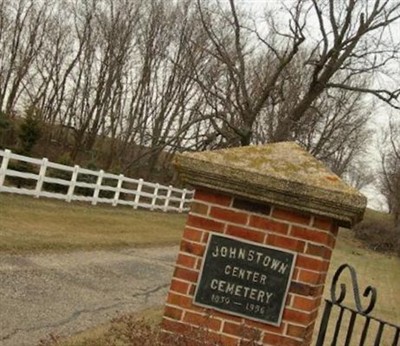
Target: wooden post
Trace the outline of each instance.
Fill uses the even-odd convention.
[[[113,201],[113,206],[116,206],[118,203],[119,198],[121,189],[122,187],[124,175],[122,174],[119,175],[119,176],[117,185],[116,190]]]
[[[143,184],[143,179],[139,179],[139,180],[136,192],[134,203],[134,209],[137,209],[139,204],[140,198],[141,193]]]
[[[96,205],[99,195],[100,188],[102,183],[104,172],[103,170],[100,170],[98,176],[95,188],[94,189],[93,197],[92,201],[92,205]]]
[[[42,161],[36,186],[35,193],[35,197],[38,198],[40,197],[41,192],[44,180],[46,173],[47,168],[48,160],[47,158],[43,158]]]
[[[182,193],[179,209],[179,212],[182,212],[183,210],[184,205],[186,197],[187,191],[187,189],[184,189]]]
[[[158,196],[159,186],[158,182],[155,186],[155,188],[153,194],[151,205],[151,210],[153,211],[155,208],[156,201]]]
[[[75,165],[73,170],[73,174],[72,174],[70,183],[67,194],[66,199],[67,202],[71,202],[74,192],[76,182],[80,167],[78,166],[80,165]]]
[[[2,160],[2,164],[0,168],[0,190],[3,185],[5,180],[5,179],[8,166],[9,160],[11,156],[11,151],[7,149],[4,151],[4,155]]]
[[[163,207],[164,212],[167,212],[171,196],[173,187],[171,186],[173,185],[169,185],[167,193],[164,204],[164,209]]]

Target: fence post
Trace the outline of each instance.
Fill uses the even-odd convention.
[[[184,189],[182,194],[180,203],[179,208],[179,209],[180,214],[183,210],[184,205],[187,192],[187,191],[188,190]]]
[[[35,193],[35,197],[38,198],[40,197],[41,192],[44,180],[46,173],[47,168],[48,160],[47,158],[43,158],[42,161],[36,186]]]
[[[139,179],[139,181],[136,192],[134,203],[134,209],[137,209],[138,207],[139,202],[143,184],[143,179]]]
[[[3,185],[5,180],[6,174],[7,169],[9,161],[11,155],[11,151],[8,149],[7,148],[4,152],[4,157],[3,155],[2,163],[0,169],[0,189]]]
[[[115,206],[118,204],[118,200],[119,200],[120,193],[122,186],[124,176],[125,175],[121,174],[119,176],[117,185],[116,190],[113,201],[112,205]]]
[[[155,207],[156,201],[158,196],[159,184],[158,182],[155,186],[155,188],[153,194],[151,205],[151,210],[153,211]]]
[[[79,165],[75,165],[74,168],[70,183],[68,191],[66,200],[67,202],[71,202],[73,194],[74,194],[75,185],[77,180],[77,178],[79,171]]]
[[[105,171],[101,170],[100,169],[96,184],[93,195],[92,205],[96,205],[97,203],[98,198],[100,189],[102,183],[104,172]]]
[[[167,212],[169,204],[172,191],[172,185],[169,185],[167,194],[165,200],[163,211],[166,212]]]

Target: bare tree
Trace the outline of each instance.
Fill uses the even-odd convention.
[[[197,8],[200,22],[207,41],[203,47],[207,54],[204,64],[197,66],[196,80],[203,94],[208,107],[206,111],[214,116],[210,119],[214,128],[216,138],[221,137],[225,146],[249,145],[252,141],[255,121],[275,89],[277,81],[287,65],[292,61],[304,39],[300,17],[301,5],[290,11],[290,15],[295,19],[290,27],[289,39],[277,49],[278,42],[269,42],[260,36],[253,38],[249,30],[241,22],[241,18],[246,15],[240,12],[234,1],[230,0],[228,7],[224,7],[222,3],[218,2],[207,7],[204,2],[197,1]],[[262,57],[266,68],[258,71],[256,61]],[[271,35],[273,41],[276,40],[276,35]]]
[[[391,61],[399,58],[399,43],[392,40],[388,42],[384,41],[385,34],[389,29],[389,25],[400,22],[400,2],[374,0],[370,1],[352,0],[338,2],[334,0],[320,1],[312,0],[312,8],[318,20],[320,37],[308,59],[311,74],[307,86],[307,91],[291,111],[286,118],[280,120],[273,140],[278,141],[287,139],[296,125],[325,89],[336,88],[371,94],[395,108],[399,108],[398,98],[400,94],[400,89],[393,90],[379,89],[358,84],[359,80],[380,72],[385,72],[384,67]]]
[[[367,151],[370,132],[367,127],[368,120],[370,119],[372,106],[362,94],[342,89],[326,89],[307,111],[292,131],[292,137],[314,156],[323,161],[339,176],[348,175],[351,163],[358,160]],[[280,120],[285,117],[302,97],[304,81],[307,75],[303,73],[304,58],[307,56],[306,52],[300,52],[277,82],[275,90],[268,103],[257,118],[254,139],[254,143],[264,143],[270,141]]]
[[[381,192],[386,199],[389,210],[390,213],[394,215],[396,225],[400,228],[400,121],[395,122],[393,119],[390,123],[389,129],[386,135],[385,142],[386,145],[381,152],[381,162],[380,185]]]
[[[351,162],[347,167],[346,171],[343,176],[343,177],[350,185],[359,190],[371,185],[375,182],[376,179],[374,169],[372,169],[373,165],[370,161],[366,160],[367,156],[368,155],[364,155],[364,156],[356,159]]]
[[[135,155],[127,165],[145,168],[147,172],[153,172],[161,161],[170,158],[175,151],[182,147],[193,122],[198,97],[194,89],[194,82],[191,76],[191,64],[193,60],[186,46],[194,39],[195,29],[191,23],[188,12],[189,2],[182,3],[174,7],[167,6],[161,1],[152,1],[142,8],[141,20],[138,26],[138,35],[137,39],[138,55],[142,61],[140,68],[136,73],[139,77],[136,81],[132,77],[134,93],[129,107],[127,127],[124,129],[122,138],[124,143],[134,143],[138,146]]]
[[[206,0],[169,2],[159,0],[143,1],[117,0],[62,0],[58,1],[0,0],[0,109],[7,115],[30,106],[35,107],[52,132],[47,133],[47,144],[56,139],[76,160],[84,152],[95,157],[97,150],[103,154],[102,166],[148,174],[168,164],[173,154],[181,150],[199,150],[289,140],[295,140],[341,175],[349,175],[350,167],[357,169],[369,135],[366,125],[371,113],[363,95],[370,94],[396,108],[399,90],[380,89],[375,81],[390,69],[392,61],[398,58],[399,44],[390,33],[391,24],[399,22],[400,2],[385,0],[302,0],[284,1],[282,9],[273,6],[260,20],[234,0]]]
[[[208,42],[203,48],[208,52],[207,65],[199,67],[196,80],[208,105],[207,111],[215,116],[212,122],[217,137],[222,137],[226,146],[246,145],[254,141],[256,121],[266,109],[277,102],[280,109],[286,108],[286,112],[273,119],[269,119],[268,141],[279,141],[296,138],[297,129],[309,110],[315,106],[322,94],[328,90],[338,89],[362,93],[370,93],[394,107],[398,107],[397,98],[400,90],[376,90],[368,78],[379,72],[383,74],[386,64],[398,57],[398,43],[394,46],[387,43],[384,38],[389,26],[400,19],[400,4],[387,1],[363,1],[352,0],[339,2],[331,0],[309,2],[300,0],[294,2],[294,6],[285,8],[288,24],[286,28],[275,19],[274,13],[267,13],[265,20],[266,29],[260,30],[246,18],[246,14],[235,4],[234,0],[230,0],[228,6],[219,1],[209,2],[196,1],[203,30]],[[301,84],[296,86],[297,96],[293,99],[279,94],[283,82],[298,59],[303,62]],[[312,15],[316,18],[318,25],[313,27]],[[221,23],[218,27],[213,23]],[[286,104],[281,103],[284,98]]]
[[[23,84],[29,73],[33,64],[37,58],[44,42],[44,38],[48,22],[50,5],[46,3],[38,3],[32,0],[24,0],[12,1],[2,0],[0,4],[0,109],[9,115],[13,110],[22,91]]]

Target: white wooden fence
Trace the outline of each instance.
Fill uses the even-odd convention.
[[[189,205],[193,196],[193,191],[147,182],[126,177],[122,174],[118,175],[107,173],[102,170],[96,171],[82,168],[77,165],[73,167],[51,162],[46,158],[40,159],[32,158],[12,153],[9,149],[0,150],[1,163],[0,170],[0,192],[6,192],[33,196],[37,198],[44,197],[60,199],[68,202],[75,201],[84,201],[91,202],[94,206],[98,203],[108,203],[114,206],[121,205],[131,206],[135,209],[144,208],[152,210],[175,211],[181,212],[189,210]],[[23,171],[20,164],[15,162],[28,164],[33,168],[28,171]],[[61,192],[53,190],[66,190]]]

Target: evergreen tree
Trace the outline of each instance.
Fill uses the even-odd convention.
[[[8,118],[4,112],[0,111],[0,148],[4,147],[5,145],[5,139],[7,130],[9,129],[11,124]]]
[[[40,138],[42,134],[41,127],[41,119],[40,115],[41,115],[39,110],[33,106],[30,106],[25,112],[25,117],[19,128],[18,139],[19,137],[19,150],[21,154],[26,155],[30,155],[34,146]]]

